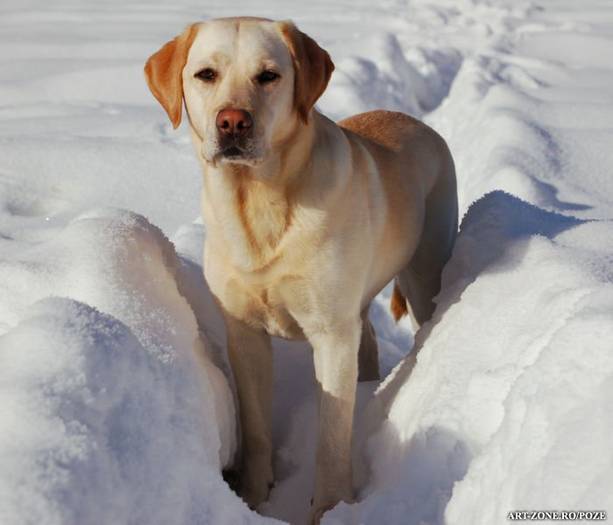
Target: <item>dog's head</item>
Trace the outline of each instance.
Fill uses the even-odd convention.
[[[149,88],[166,111],[175,129],[180,124],[184,99],[191,126],[201,143],[201,153],[206,162],[229,162],[255,165],[264,160],[273,148],[291,136],[297,126],[308,123],[312,107],[326,87],[334,67],[328,53],[290,22],[279,22],[256,18],[228,18],[214,20],[192,25],[150,57],[145,66],[145,74]]]

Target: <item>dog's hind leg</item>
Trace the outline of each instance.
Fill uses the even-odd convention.
[[[379,380],[378,348],[375,331],[368,317],[369,306],[361,313],[362,323],[362,330],[358,357],[359,367],[359,372],[358,381],[368,381]]]
[[[409,263],[396,276],[391,308],[397,320],[407,312],[404,300],[408,300],[411,310],[416,321],[420,326],[431,318],[435,309],[434,297],[440,292],[442,271],[451,256],[457,233],[458,213],[455,177],[441,177],[426,200],[426,213],[420,242]]]
[[[430,271],[428,275],[419,275],[410,263],[402,270],[397,275],[395,279],[395,289],[394,293],[401,297],[395,301],[407,300],[416,323],[421,326],[432,317],[435,309],[435,304],[433,300],[440,290],[440,272],[438,278],[435,271]],[[405,310],[400,316],[395,316],[397,320],[409,311]]]

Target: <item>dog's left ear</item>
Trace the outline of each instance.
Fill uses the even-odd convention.
[[[334,65],[328,53],[323,49],[310,37],[296,28],[292,21],[284,21],[279,23],[281,33],[288,47],[293,62],[295,74],[294,91],[294,101],[296,109],[303,122],[307,123],[310,111],[327,86],[334,69]]]
[[[165,110],[175,129],[179,126],[181,120],[183,97],[182,72],[187,60],[187,56],[197,32],[197,25],[193,24],[185,29],[183,33],[164,45],[161,49],[151,56],[146,63],[144,70],[147,83],[152,93]]]

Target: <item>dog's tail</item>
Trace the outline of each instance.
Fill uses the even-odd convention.
[[[393,291],[390,303],[390,308],[395,321],[397,322],[403,317],[408,314],[407,299],[403,294],[396,279],[394,283]]]

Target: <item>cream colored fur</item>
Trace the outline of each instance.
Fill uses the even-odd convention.
[[[272,366],[270,336],[308,340],[312,346],[317,381],[320,389],[319,433],[312,515],[313,522],[340,500],[353,500],[351,453],[353,412],[358,371],[363,379],[378,378],[376,341],[366,313],[371,300],[392,278],[397,277],[396,307],[407,298],[417,320],[422,324],[431,316],[440,284],[440,274],[451,253],[457,229],[457,197],[453,162],[444,140],[424,124],[401,113],[378,111],[359,115],[336,124],[311,107],[326,85],[333,68],[329,55],[290,23],[248,18],[212,20],[192,26],[150,58],[146,68],[148,83],[176,126],[181,118],[181,97],[185,103],[195,150],[203,170],[202,211],[207,230],[204,258],[205,276],[225,315],[228,338],[228,350],[237,385],[243,438],[242,495],[253,508],[266,499],[273,480],[271,432]],[[246,109],[254,116],[253,138],[246,158],[230,161],[220,155],[214,118],[224,108]],[[277,70],[281,78],[272,84],[260,85],[253,79],[264,68]],[[194,76],[205,67],[217,71],[216,81],[207,83]]]

